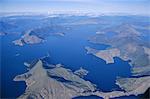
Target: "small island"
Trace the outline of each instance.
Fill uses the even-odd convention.
[[[54,31],[53,28],[55,27],[42,27],[44,28],[39,28],[31,29],[27,31],[25,31],[24,35],[20,36],[22,37],[16,40],[12,41],[15,45],[22,46],[26,44],[37,44],[41,43],[45,41],[45,37],[46,38],[51,35],[61,36],[65,36],[65,33],[64,32]]]
[[[74,73],[80,77],[84,78],[83,77],[88,74],[88,73],[89,72],[81,67],[80,68],[80,69],[75,71]]]
[[[28,32],[21,37],[20,39],[13,41],[14,44],[20,46],[22,46],[26,44],[37,44],[43,42],[44,40],[35,35],[31,35],[30,32],[31,31]]]

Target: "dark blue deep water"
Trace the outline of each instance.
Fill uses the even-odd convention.
[[[130,72],[130,67],[128,63],[129,62],[125,62],[118,58],[115,58],[115,63],[106,65],[104,61],[92,55],[87,54],[84,46],[88,46],[99,49],[104,49],[108,47],[107,45],[100,45],[92,44],[88,42],[88,38],[93,35],[94,35],[97,30],[97,27],[93,25],[93,26],[88,25],[86,26],[79,26],[69,27],[71,28],[66,34],[64,37],[55,36],[51,36],[47,38],[47,41],[41,44],[31,45],[26,45],[22,47],[16,46],[12,44],[12,41],[18,38],[18,36],[16,35],[9,35],[1,37],[1,49],[1,71],[2,87],[1,85],[2,91],[2,97],[5,98],[15,98],[22,94],[25,90],[26,86],[24,82],[14,82],[13,79],[16,75],[24,73],[27,71],[25,66],[22,64],[25,62],[30,62],[35,59],[39,58],[45,55],[48,53],[50,54],[50,58],[49,63],[54,64],[60,63],[64,65],[67,68],[69,68],[73,70],[73,71],[78,69],[82,67],[89,71],[89,73],[85,78],[85,79],[90,81],[95,84],[96,84],[99,89],[105,91],[109,91],[117,89],[120,90],[116,84],[115,86],[115,81],[117,76],[129,77],[131,75]],[[91,96],[87,98],[90,99],[100,99],[100,98],[93,96]],[[16,54],[21,54],[17,57]],[[77,98],[81,99],[82,97]]]

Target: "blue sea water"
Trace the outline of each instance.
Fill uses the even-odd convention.
[[[2,92],[2,98],[15,98],[22,94],[25,90],[26,86],[24,82],[14,82],[13,79],[16,75],[24,73],[27,71],[25,66],[22,64],[25,62],[30,62],[35,59],[39,58],[45,55],[47,54],[45,53],[50,53],[50,58],[49,63],[53,64],[57,64],[59,63],[63,64],[66,68],[69,68],[73,70],[73,71],[78,69],[82,67],[89,71],[89,74],[84,79],[88,80],[97,85],[98,88],[103,91],[109,91],[117,89],[120,90],[118,86],[114,84],[117,76],[129,77],[131,75],[130,71],[130,67],[128,63],[118,58],[115,58],[115,63],[113,64],[106,64],[105,61],[94,56],[86,53],[85,46],[88,46],[99,49],[104,49],[108,47],[107,45],[100,45],[92,44],[88,42],[88,38],[93,35],[94,35],[97,30],[98,27],[93,25],[93,26],[89,25],[83,26],[73,26],[69,28],[71,28],[66,34],[64,37],[55,36],[51,36],[46,39],[47,41],[43,43],[39,44],[31,45],[26,45],[22,47],[13,45],[11,42],[19,37],[16,35],[9,35],[1,37],[1,66],[2,82],[1,86]],[[91,99],[100,99],[94,96],[89,96],[94,98]],[[20,54],[19,56],[15,56],[16,54]]]

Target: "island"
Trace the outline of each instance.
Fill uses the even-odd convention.
[[[31,35],[29,30],[27,33],[23,35],[20,39],[13,41],[13,42],[15,45],[22,46],[26,44],[36,44],[40,43],[44,41],[43,39],[38,37],[39,36],[34,35]]]
[[[18,98],[21,99],[26,99],[30,98],[35,99],[60,99],[61,96],[64,99],[70,99],[77,96],[80,96],[81,93],[87,92],[91,92],[95,91],[95,85],[90,82],[85,80],[81,78],[77,75],[73,73],[70,69],[67,69],[59,65],[59,66],[54,67],[51,69],[45,69],[43,66],[43,62],[40,60],[38,60],[38,61],[31,65],[34,65],[30,67],[33,67],[29,70],[30,71],[24,74],[20,75],[19,75],[14,78],[14,81],[25,81],[27,86],[25,93]]]
[[[18,39],[11,42],[14,43],[16,45],[20,46],[24,46],[26,44],[38,44],[44,42],[47,37],[52,35],[57,36],[63,36],[66,34],[62,31],[64,31],[63,29],[59,29],[61,30],[57,29],[61,27],[59,26],[54,26],[56,27],[52,26],[48,26],[44,27],[41,27],[30,29],[26,31],[24,31],[23,35]]]
[[[89,72],[81,67],[79,70],[74,71],[74,72],[70,69],[65,68],[63,65],[59,64],[56,65],[45,64],[42,59],[36,59],[38,60],[34,61],[30,64],[28,62],[27,66],[29,71],[23,74],[19,75],[14,78],[14,81],[25,81],[27,86],[25,91],[22,95],[17,98],[20,99],[60,99],[60,97],[64,99],[70,99],[81,96],[89,96],[93,95],[101,97],[105,99],[116,98],[116,97],[125,96],[136,95],[136,96],[145,92],[150,86],[150,76],[143,77],[137,78],[124,78],[118,77],[116,81],[116,84],[120,86],[124,91],[117,91],[104,92],[99,90],[101,89],[96,88],[96,85],[89,81],[85,80],[84,81],[84,76]],[[50,68],[45,68],[46,65]],[[82,74],[82,78],[81,76]]]
[[[81,67],[80,68],[80,69],[75,71],[74,73],[80,77],[82,77],[82,78],[89,73],[89,72]]]

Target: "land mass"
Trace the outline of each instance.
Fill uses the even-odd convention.
[[[89,91],[93,92],[95,89],[95,85],[88,81],[86,81],[78,76],[79,75],[74,74],[70,69],[66,69],[61,66],[57,66],[52,69],[45,69],[43,66],[43,62],[40,60],[38,60],[27,73],[17,76],[14,79],[14,81],[25,81],[27,86],[25,93],[18,98],[22,99],[26,99],[30,98],[37,99],[60,99],[61,96],[64,99],[70,99],[73,97],[80,96],[80,94],[84,92]]]
[[[121,25],[117,27],[109,28],[102,30],[101,29],[101,33],[96,34],[95,36],[91,37],[89,41],[93,43],[109,45],[110,47],[105,50],[99,50],[88,47],[86,47],[87,51],[92,54],[100,58],[105,60],[107,64],[108,63],[112,63],[114,62],[113,57],[118,57],[125,61],[130,61],[129,63],[132,67],[132,72],[134,76],[141,75],[150,75],[150,68],[149,70],[150,64],[150,59],[149,57],[150,53],[149,48],[150,50],[150,44],[149,42],[145,42],[142,38],[142,33],[141,33],[135,29],[132,25],[128,24],[121,24]],[[110,34],[108,34],[112,32],[114,33],[114,34],[110,36]]]
[[[114,63],[114,57],[118,57],[125,61],[129,61],[129,63],[131,66],[132,77],[128,78],[120,77],[116,80],[116,84],[122,89],[124,90],[124,92],[120,91],[116,92],[117,91],[112,91],[112,93],[111,97],[117,96],[123,96],[136,95],[136,96],[145,92],[150,86],[150,43],[145,41],[145,39],[143,39],[143,34],[136,29],[136,28],[129,24],[122,24],[119,26],[115,27],[107,28],[96,33],[96,35],[90,38],[90,42],[98,44],[103,44],[111,46],[109,47],[104,50],[98,50],[93,48],[87,47],[84,48],[86,49],[88,54],[91,54],[106,61],[107,65],[109,63]],[[148,33],[145,35],[149,36],[150,34]],[[98,95],[100,94],[98,91],[96,95]],[[105,93],[106,96],[105,99],[107,96]],[[111,93],[106,93],[109,94]]]
[[[60,99],[60,97],[64,99],[71,99],[75,97],[82,96],[88,96],[95,95],[101,97],[105,99],[114,98],[122,96],[138,95],[144,93],[150,86],[150,76],[138,78],[139,79],[131,78],[118,78],[116,82],[121,88],[125,89],[125,91],[119,91],[103,92],[96,88],[96,85],[92,83],[89,81],[84,80],[83,75],[81,79],[80,74],[88,74],[87,73],[87,71],[85,69],[81,68],[78,70],[74,72],[72,70],[64,68],[61,64],[55,65],[57,66],[52,65],[48,65],[46,66],[50,68],[46,68],[43,66],[47,65],[43,63],[40,59],[30,64],[30,67],[28,63],[29,72],[19,75],[14,78],[14,81],[25,81],[27,86],[25,91],[26,92],[17,98],[20,99],[31,99],[29,98],[36,99]],[[130,84],[130,88],[128,87]]]
[[[33,35],[31,35],[29,30],[27,33],[23,35],[20,39],[14,41],[12,42],[16,45],[22,46],[26,44],[36,44],[40,43],[44,41],[43,39],[38,37],[39,36]]]
[[[100,58],[106,61],[106,64],[113,63],[114,63],[114,59],[112,58],[117,57],[121,56],[120,55],[120,50],[116,48],[104,50],[97,50],[89,47],[85,47],[85,49],[86,49],[88,54],[92,54],[99,58]]]
[[[38,28],[29,30],[24,33],[24,35],[20,36],[22,37],[16,40],[12,41],[15,45],[22,46],[26,44],[37,44],[41,43],[45,41],[45,37],[46,38],[51,35],[65,36],[63,35],[66,35],[62,32],[52,30],[51,28],[55,28],[53,27],[45,27],[41,28]]]

